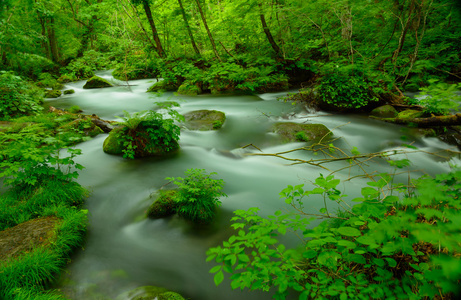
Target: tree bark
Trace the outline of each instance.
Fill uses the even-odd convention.
[[[260,18],[263,30],[272,48],[275,52],[277,56],[278,57],[282,58],[282,55],[280,47],[279,47],[275,41],[267,24],[265,18],[264,14],[262,10],[262,7],[260,3],[258,3],[258,4],[260,8]]]
[[[205,16],[204,16],[202,8],[200,3],[199,0],[195,0],[197,4],[199,12],[201,16],[202,21],[207,32],[209,38],[212,45],[212,47],[216,57],[220,62],[221,60],[221,59],[217,51],[216,45],[208,26]]]
[[[200,52],[196,44],[191,30],[187,18],[182,2],[182,0],[178,0],[178,1],[180,8],[184,21],[187,31],[191,41],[192,47],[193,45],[194,50],[197,55],[200,55]]]
[[[152,32],[154,41],[156,45],[156,48],[157,52],[161,58],[165,58],[165,53],[162,46],[156,27],[153,18],[151,10],[149,4],[147,0],[143,0],[145,1],[142,1],[144,10],[148,19]]]
[[[60,60],[57,44],[54,27],[54,17],[49,17],[47,21],[48,25],[47,30],[48,36],[48,40],[51,53],[52,61],[56,63],[59,63],[59,58]]]
[[[461,125],[461,113],[451,115],[443,116],[435,116],[424,118],[403,119],[395,118],[385,118],[379,119],[387,122],[406,125],[410,124],[414,124],[418,127],[424,128],[425,127],[451,126]]]

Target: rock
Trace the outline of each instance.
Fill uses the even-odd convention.
[[[113,86],[110,82],[105,79],[98,76],[94,76],[89,79],[88,80],[83,87],[85,89],[106,88],[104,87],[113,87]]]
[[[178,89],[179,85],[173,82],[165,81],[167,80],[164,80],[157,82],[150,87],[147,91],[148,92],[158,92],[175,91]]]
[[[92,122],[101,129],[104,133],[108,133],[112,131],[114,128],[114,126],[110,123],[107,121],[99,119],[99,117],[93,117],[92,115],[91,120]]]
[[[130,291],[124,293],[116,297],[116,300],[154,300],[158,299],[158,296],[164,293],[169,292],[167,289],[161,287],[151,286],[142,286]]]
[[[90,117],[83,117],[85,118],[80,118],[68,123],[61,127],[62,129],[67,130],[71,129],[71,128],[77,131],[82,132],[87,136],[93,137],[99,134],[104,132],[101,128],[95,125],[95,124]]]
[[[174,215],[178,206],[176,201],[173,199],[177,196],[178,190],[159,190],[159,195],[157,199],[148,209],[147,213],[147,217],[154,219],[168,217],[166,216]]]
[[[220,129],[223,125],[226,119],[225,113],[219,111],[213,110],[198,110],[196,111],[192,111],[184,115],[186,127],[191,130],[199,130],[203,131],[210,130],[215,130]]]
[[[179,148],[178,142],[174,140],[170,141],[169,145],[164,144],[160,141],[156,140],[155,143],[150,139],[148,129],[156,130],[156,125],[150,125],[148,122],[144,121],[138,125],[136,129],[130,129],[125,126],[123,126],[113,129],[103,143],[103,150],[105,153],[118,155],[123,154],[126,147],[124,144],[127,140],[123,139],[126,137],[130,137],[132,149],[135,158],[155,156],[162,156],[176,152]]]
[[[392,106],[390,105],[384,105],[376,108],[371,111],[370,115],[379,118],[395,118],[398,114],[397,110]]]
[[[202,89],[200,88],[199,84],[195,84],[189,81],[185,81],[184,83],[179,86],[178,91],[177,89],[178,94],[191,96],[195,96],[202,93]]]
[[[0,263],[19,256],[24,253],[29,252],[38,247],[49,245],[55,238],[55,228],[59,221],[58,217],[43,217],[28,221],[2,231],[0,231]]]
[[[45,93],[45,98],[57,98],[61,96],[62,94],[63,93],[59,90],[46,90]]]
[[[103,150],[105,153],[117,155],[123,154],[123,150],[124,148],[123,143],[118,135],[123,133],[122,131],[126,130],[124,126],[121,126],[114,128],[110,133],[108,137],[104,140],[103,145]]]
[[[71,89],[67,90],[64,90],[63,93],[64,95],[73,94],[75,93],[75,90]]]
[[[302,124],[290,122],[285,123],[278,123],[273,126],[273,131],[282,136],[284,140],[289,142],[300,141],[308,142],[313,141],[317,141],[331,137],[332,133],[325,125],[321,124]]]
[[[57,79],[58,82],[63,83],[67,83],[77,80],[75,77],[76,76],[72,77],[70,75],[66,74],[63,75]]]
[[[158,300],[184,300],[184,297],[183,297],[179,294],[175,292],[173,292],[169,291],[171,292],[166,292],[161,294],[158,296]]]

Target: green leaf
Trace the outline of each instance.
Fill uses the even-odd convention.
[[[224,278],[224,275],[222,271],[220,271],[216,274],[215,274],[214,278],[214,282],[217,287],[223,280]]]
[[[208,272],[211,273],[215,273],[219,271],[220,269],[221,271],[222,265],[218,265],[214,267]]]
[[[337,229],[337,232],[342,235],[347,236],[353,237],[356,236],[360,236],[361,234],[360,230],[357,229],[352,227],[341,227]]]

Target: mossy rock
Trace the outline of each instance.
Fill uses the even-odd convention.
[[[123,136],[128,134],[132,138],[132,142],[134,154],[134,157],[138,158],[143,157],[160,156],[164,156],[175,152],[179,149],[179,145],[177,141],[171,141],[169,146],[163,145],[153,145],[150,139],[147,126],[143,126],[143,121],[135,130],[130,131],[127,127],[123,126],[113,129],[103,143],[103,150],[105,153],[118,155],[123,154],[124,144]]]
[[[63,93],[59,90],[46,90],[45,93],[45,98],[57,98],[61,96],[62,94]]]
[[[118,296],[117,296],[116,300],[153,300],[158,299],[159,295],[163,294],[164,293],[170,292],[170,291],[166,289],[161,287],[151,286],[142,286],[130,291],[124,293]]]
[[[189,81],[185,81],[184,83],[179,86],[178,91],[177,89],[178,94],[191,96],[195,96],[200,94],[202,93],[202,89],[200,88],[199,84],[195,84]]]
[[[110,133],[108,137],[104,140],[103,145],[103,151],[106,153],[110,154],[119,155],[123,154],[123,141],[121,141],[118,135],[121,131],[125,130],[125,127],[121,126],[114,128]]]
[[[280,135],[285,141],[289,142],[302,141],[304,142],[319,141],[322,139],[326,139],[332,135],[332,133],[325,125],[321,124],[302,124],[290,122],[285,123],[278,123],[273,126],[273,131]]]
[[[73,94],[75,93],[75,90],[71,89],[67,90],[64,90],[63,93],[64,95]]]
[[[158,296],[158,300],[184,300],[186,299],[179,294],[175,292],[173,292],[169,291],[171,292],[166,292],[161,294]]]
[[[410,109],[406,110],[405,110],[399,113],[398,112],[397,118],[405,120],[406,119],[411,119],[424,117],[424,112],[422,111]]]
[[[93,137],[104,132],[101,128],[95,125],[89,117],[85,117],[87,118],[83,118],[77,119],[61,127],[64,131],[73,130],[80,132],[82,132],[87,136]]]
[[[93,89],[100,88],[113,87],[113,86],[110,82],[105,79],[98,76],[94,76],[87,80],[87,81],[83,87],[85,89]]]
[[[58,82],[63,83],[68,83],[74,81],[75,81],[78,79],[74,77],[76,76],[71,77],[70,75],[65,74],[63,75],[57,79]]]
[[[147,92],[162,92],[175,91],[178,89],[179,85],[173,82],[165,81],[167,80],[164,80],[157,82],[150,87],[148,88]]]
[[[174,215],[178,206],[176,201],[173,199],[177,196],[178,190],[159,190],[159,195],[156,201],[148,208],[147,215],[148,218],[156,219]]]
[[[224,113],[220,111],[212,110],[199,110],[195,111],[184,114],[186,127],[191,130],[199,130],[203,131],[210,130],[215,130],[220,129],[223,125],[226,119],[226,117]]]
[[[370,116],[376,117],[379,118],[395,118],[398,114],[397,110],[392,106],[390,105],[382,105],[384,106],[380,106],[374,109],[370,112]]]

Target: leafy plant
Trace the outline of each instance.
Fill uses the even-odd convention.
[[[179,177],[175,178],[171,177],[165,178],[179,187],[179,191],[175,200],[178,204],[177,211],[178,214],[183,217],[194,222],[203,223],[207,223],[212,220],[215,214],[216,206],[221,203],[219,198],[227,195],[221,191],[225,182],[221,179],[214,179],[210,176],[218,174],[214,172],[207,174],[204,169],[189,169],[185,172],[186,178]]]
[[[416,191],[408,196],[400,196],[384,193],[392,178],[385,173],[362,189],[362,197],[351,200],[357,203],[352,207],[336,187],[341,181],[331,176],[316,178],[314,189],[305,191],[302,185],[286,187],[279,195],[299,213],[285,213],[278,211],[272,216],[264,218],[257,215],[258,208],[236,211],[232,226],[238,232],[220,246],[207,250],[207,261],[215,260],[218,264],[209,271],[215,273],[214,282],[219,285],[224,280],[224,272],[231,273],[231,288],[274,290],[276,299],[283,299],[293,290],[299,293],[299,299],[351,299],[399,299],[403,297],[411,299],[432,298],[436,295],[446,295],[457,290],[461,273],[461,259],[455,254],[461,251],[457,221],[460,215],[461,170],[455,170],[450,173],[439,175],[435,178],[423,177],[415,181]],[[318,213],[305,211],[303,198],[321,195],[325,207]],[[289,249],[277,239],[279,235],[285,235],[290,232],[296,234],[303,233],[300,246]],[[311,229],[307,228],[311,221],[321,218],[328,219]],[[328,201],[341,209],[338,213],[332,214]]]
[[[0,118],[9,118],[17,116],[37,113],[43,108],[39,105],[42,100],[42,94],[40,94],[29,86],[21,77],[17,76],[10,72],[0,71]]]
[[[431,79],[433,80],[429,80],[429,86],[421,88],[421,95],[426,96],[422,99],[418,101],[420,105],[424,106],[424,111],[425,113],[441,115],[446,115],[453,111],[459,111],[459,103],[461,99],[461,96],[456,94],[457,90],[461,88],[461,84],[454,84],[450,85],[446,83],[441,82],[435,79]]]

